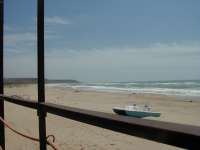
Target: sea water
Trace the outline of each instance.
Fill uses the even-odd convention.
[[[114,92],[133,93],[144,93],[157,94],[168,95],[183,96],[200,97],[200,80],[186,80],[182,81],[152,81],[132,82],[108,82],[88,83],[67,83],[51,84],[47,85],[49,86],[53,86],[70,88],[78,90],[96,91],[103,92]]]

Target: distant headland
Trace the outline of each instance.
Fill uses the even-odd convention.
[[[5,78],[4,80],[4,84],[36,84],[37,82],[37,78]],[[70,79],[45,79],[45,83],[80,83],[79,81]]]

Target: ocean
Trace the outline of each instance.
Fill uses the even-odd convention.
[[[133,93],[145,93],[156,94],[167,95],[182,96],[195,97],[199,97],[200,99],[200,80],[186,80],[182,81],[152,81],[132,82],[112,82],[92,83],[65,83],[53,84],[49,84],[46,86],[63,87],[70,88],[78,90],[97,91],[102,92],[114,92]]]

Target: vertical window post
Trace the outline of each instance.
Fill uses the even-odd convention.
[[[3,94],[4,90],[3,75],[3,47],[4,49],[3,42],[3,35],[4,13],[4,3],[3,5],[4,0],[0,0],[0,94]],[[0,124],[0,146],[1,146],[3,150],[5,149],[5,131],[4,126],[1,122]],[[0,100],[0,115],[3,119],[4,117],[4,101],[2,100]]]
[[[40,146],[40,150],[46,150],[46,122],[45,118],[46,116],[46,112],[45,112],[40,104],[41,103],[45,102],[45,78],[44,71],[45,73],[44,66],[44,0],[37,0],[37,57],[38,63],[37,61],[38,67],[37,65],[38,71],[38,98],[39,106],[38,110],[39,122],[39,130]]]

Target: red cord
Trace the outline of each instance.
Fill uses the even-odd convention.
[[[19,132],[20,131],[18,131],[13,128],[1,117],[0,116],[0,121],[8,128],[15,133],[28,139],[30,139],[30,140],[39,142],[39,139],[37,138],[32,137]],[[53,140],[52,140],[54,143],[55,139],[54,135],[48,135],[46,138],[46,140],[47,144],[53,148],[54,150],[58,150],[54,144],[48,140],[51,136]],[[0,146],[0,150],[2,149]]]

